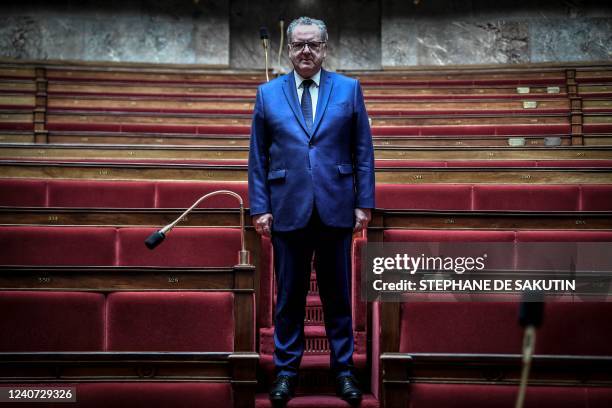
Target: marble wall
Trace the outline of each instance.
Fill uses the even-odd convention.
[[[529,26],[529,33],[532,40],[530,51],[530,62],[560,61],[601,61],[612,60],[612,17],[606,18],[564,19],[557,18],[533,23]]]
[[[301,15],[324,19],[329,24],[328,69],[369,70],[387,67],[525,63],[612,60],[612,2],[599,0],[421,0],[262,0],[255,2],[248,0],[60,0],[56,1],[22,0],[3,2],[0,6],[0,57],[22,59],[140,62],[220,65],[235,68],[263,68],[264,60],[259,34],[260,25],[269,27],[271,45],[271,66],[281,70],[289,67],[285,41],[279,66],[277,57],[280,37],[279,17],[287,22]]]
[[[404,2],[393,0],[382,0],[381,41],[382,66],[387,67],[427,65],[521,63],[581,61],[601,61],[612,60],[612,4],[608,1],[572,1],[556,0],[524,1],[497,0],[493,2],[478,0],[427,0]]]
[[[18,2],[5,2],[0,5],[0,56],[21,59],[107,61],[227,65],[229,61],[229,26],[227,17],[229,6],[224,0],[198,1],[173,0],[169,1],[139,0],[105,1],[65,1],[47,2],[23,0]]]

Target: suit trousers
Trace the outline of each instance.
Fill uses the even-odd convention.
[[[352,358],[354,347],[351,308],[351,251],[352,229],[330,227],[323,224],[315,207],[306,228],[285,232],[272,232],[277,290],[274,339],[275,345],[274,359],[277,375],[297,376],[304,349],[304,326],[306,299],[309,287],[313,255],[320,297],[322,302],[326,332],[331,351],[330,365],[336,376],[351,375],[353,364]]]

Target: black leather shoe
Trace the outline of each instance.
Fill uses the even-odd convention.
[[[291,398],[293,398],[295,391],[296,383],[295,379],[289,376],[281,375],[276,378],[273,384],[269,394],[270,400],[274,408],[279,408],[284,407]]]
[[[362,399],[362,392],[358,387],[355,378],[351,376],[344,376],[337,378],[336,383],[337,388],[336,392],[339,397],[353,406],[359,405]]]

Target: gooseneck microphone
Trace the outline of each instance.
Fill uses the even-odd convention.
[[[148,248],[152,250],[158,246],[165,239],[166,235],[162,230],[158,230],[153,233],[145,240],[145,244]]]
[[[269,81],[269,72],[268,74],[269,66],[268,57],[269,41],[269,37],[267,28],[265,26],[261,26],[263,27],[260,27],[260,37],[264,51],[265,61],[265,66],[266,80]]]
[[[144,242],[147,248],[152,250],[162,243],[168,234],[179,222],[202,202],[210,197],[223,194],[232,196],[239,201],[240,209],[241,248],[239,252],[238,261],[239,266],[249,265],[249,253],[245,248],[244,206],[243,198],[238,194],[232,191],[226,190],[219,190],[208,193],[202,196],[190,207],[186,210],[174,221],[148,236]]]
[[[536,328],[541,326],[543,318],[544,306],[544,294],[539,291],[530,291],[522,293],[523,295],[519,310],[519,323],[524,329],[522,357],[522,370],[518,395],[517,398],[515,408],[522,408],[524,403],[525,395],[528,379],[531,363],[536,341]]]

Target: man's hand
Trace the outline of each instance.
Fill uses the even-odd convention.
[[[371,218],[371,209],[366,209],[356,208],[354,211],[356,220],[353,232],[360,232],[367,227],[369,222]]]
[[[252,221],[257,233],[263,236],[267,237],[271,237],[271,230],[272,226],[273,218],[272,214],[268,213],[264,213],[259,215],[253,216]]]

